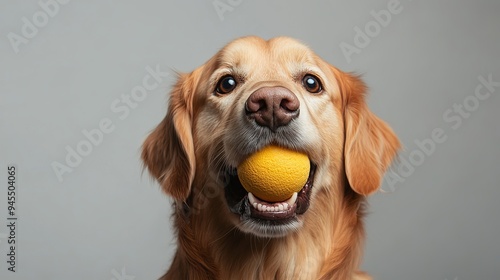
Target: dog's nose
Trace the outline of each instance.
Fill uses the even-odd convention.
[[[276,131],[278,127],[287,125],[295,118],[299,115],[300,102],[294,93],[283,87],[265,87],[257,90],[250,95],[245,104],[246,114],[249,118],[254,119],[261,126],[265,126],[269,128],[273,131]]]

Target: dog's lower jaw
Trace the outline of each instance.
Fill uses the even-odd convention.
[[[253,209],[246,195],[240,202],[235,205],[236,210],[232,208],[233,216],[233,220],[239,230],[250,235],[255,235],[256,237],[267,238],[277,238],[284,237],[300,229],[302,225],[302,219],[295,212],[297,205],[294,203],[288,211],[292,212],[291,216],[285,219],[273,220],[265,220],[265,218],[256,218],[252,216],[252,212],[258,211]]]
[[[310,172],[306,182],[300,191],[296,192],[286,201],[279,203],[270,203],[265,201],[261,201],[252,194],[247,192],[242,185],[235,170],[231,173],[223,174],[220,176],[227,179],[224,188],[224,195],[228,208],[237,218],[234,223],[240,230],[246,233],[265,238],[277,238],[284,237],[298,231],[302,227],[303,221],[303,214],[305,214],[309,207],[316,171],[316,165],[311,163]],[[265,206],[276,207],[276,210],[266,211],[256,206],[259,202]],[[286,203],[286,209],[284,209],[282,203]],[[278,205],[282,206],[278,210]]]

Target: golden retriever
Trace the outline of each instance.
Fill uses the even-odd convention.
[[[171,92],[166,116],[145,140],[142,150],[142,158],[145,166],[175,202],[173,215],[177,232],[177,250],[169,270],[161,279],[312,279],[335,279],[346,280],[371,278],[358,270],[363,244],[363,222],[365,197],[378,189],[384,173],[401,145],[391,128],[369,110],[365,101],[366,87],[357,76],[343,72],[322,60],[306,46],[290,38],[282,37],[266,40],[256,37],[244,37],[231,42],[203,65],[190,73],[181,75]],[[237,165],[249,155],[269,144],[282,146],[308,154],[311,164],[311,171],[307,182],[287,210],[260,211],[249,203],[249,195],[242,187],[236,172]]]

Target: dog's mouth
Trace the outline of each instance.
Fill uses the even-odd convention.
[[[240,216],[240,220],[244,222],[252,222],[254,227],[259,226],[266,228],[267,233],[262,235],[272,236],[281,235],[278,233],[274,233],[273,228],[284,234],[282,229],[279,229],[280,226],[293,226],[294,223],[297,223],[297,216],[305,213],[309,208],[311,193],[313,187],[316,165],[311,163],[309,176],[306,182],[300,191],[294,193],[290,198],[285,201],[279,202],[270,202],[259,199],[251,193],[246,191],[239,180],[236,169],[231,170],[225,174],[227,181],[225,188],[225,197],[231,212]]]

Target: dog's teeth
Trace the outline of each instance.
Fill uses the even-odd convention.
[[[255,197],[250,191],[248,194],[248,198],[251,205],[252,203],[252,205],[257,202]]]
[[[294,192],[294,193],[285,203],[289,204],[290,205],[294,205],[297,199],[298,194],[296,193],[298,192]]]
[[[274,212],[287,211],[290,207],[290,205],[292,205],[296,202],[298,193],[297,195],[296,191],[288,200],[284,202],[274,203],[273,205],[269,205],[263,204],[259,202],[260,200],[253,195],[253,194],[249,192],[248,195],[248,199],[253,208],[259,211],[264,212]]]

